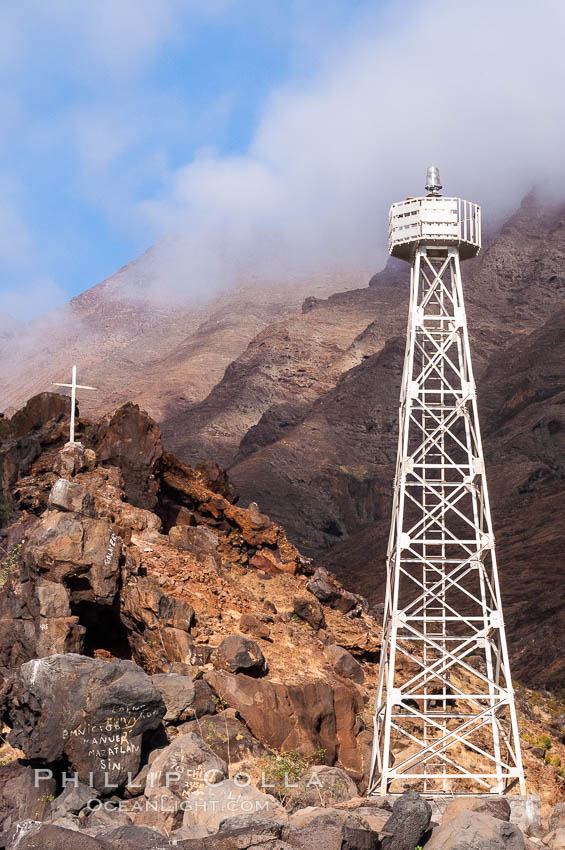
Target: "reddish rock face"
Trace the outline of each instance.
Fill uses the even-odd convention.
[[[308,757],[320,750],[324,751],[323,760],[332,765],[336,761],[354,778],[360,780],[363,776],[363,757],[355,736],[356,716],[364,706],[361,694],[356,690],[345,686],[333,685],[320,680],[307,682],[300,685],[288,685],[215,670],[207,675],[207,681],[218,695],[231,707],[236,709],[254,736],[271,748],[282,751],[294,750]]]
[[[135,506],[152,510],[157,504],[158,483],[155,476],[155,465],[163,453],[159,429],[155,422],[132,403],[126,403],[112,414],[105,417],[96,427],[93,439],[99,461],[104,464],[118,466],[122,472],[127,499]]]
[[[116,594],[119,573],[118,566],[122,549],[122,541],[113,531],[108,520],[81,517],[77,514],[50,510],[35,525],[27,540],[25,550],[25,562],[29,569],[50,580],[62,583],[69,591],[74,601],[90,601],[111,604]]]
[[[58,393],[44,392],[30,398],[22,409],[16,412],[10,421],[11,428],[13,436],[17,438],[39,429],[44,425],[52,420],[70,419],[70,399]]]

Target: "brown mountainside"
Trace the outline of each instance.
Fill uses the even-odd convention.
[[[321,297],[340,289],[357,286],[367,278],[367,272],[337,273],[288,279],[273,283],[244,280],[236,287],[205,295],[167,297],[167,279],[164,271],[163,293],[156,295],[154,248],[120,270],[113,276],[76,297],[67,305],[25,326],[0,317],[0,411],[12,413],[34,394],[52,389],[52,382],[69,380],[71,364],[76,362],[81,382],[97,386],[97,393],[83,393],[81,399],[84,414],[98,416],[129,400],[139,404],[158,420],[184,411],[191,405],[202,400],[221,379],[227,366],[245,350],[249,342],[267,326],[299,312],[304,298],[312,294]]]
[[[16,389],[15,370],[3,378],[12,401],[44,386],[76,359],[86,379],[100,387],[95,400],[84,398],[83,410],[101,412],[130,397],[161,421],[165,444],[190,464],[211,458],[228,467],[245,504],[254,501],[286,529],[295,546],[334,570],[346,584],[380,602],[396,442],[398,395],[404,343],[408,289],[408,266],[393,260],[362,289],[360,275],[297,282],[283,289],[240,288],[193,309],[149,307],[146,301],[131,299],[131,275],[140,279],[139,292],[143,294],[143,259],[74,301],[70,308],[89,331],[33,353],[31,380]],[[490,236],[479,258],[464,263],[464,281],[505,600],[517,673],[536,683],[561,687],[565,679],[559,655],[563,537],[559,518],[563,510],[563,407],[560,398],[565,380],[563,342],[565,275],[565,207],[540,203],[532,193],[496,235]]]
[[[244,501],[254,499],[288,530],[290,537],[301,549],[335,571],[346,584],[380,602],[383,590],[383,559],[386,542],[397,434],[397,409],[407,307],[408,267],[392,261],[367,287],[305,304],[303,316],[266,328],[229,368],[220,384],[192,412],[183,430],[166,422],[165,430],[181,455],[193,462],[210,455],[227,465]],[[563,604],[556,586],[562,573],[563,535],[559,519],[563,511],[564,415],[560,398],[565,382],[565,358],[563,354],[565,271],[565,209],[545,206],[530,195],[477,259],[464,264],[464,280],[503,584],[517,673],[538,684],[561,688],[565,680],[558,630]]]

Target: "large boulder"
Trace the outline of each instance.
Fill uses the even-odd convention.
[[[51,821],[62,818],[79,814],[87,805],[91,801],[97,798],[97,793],[94,789],[78,781],[71,781],[58,796],[54,799],[49,808],[48,816]]]
[[[79,442],[68,442],[59,452],[54,465],[54,470],[63,477],[71,477],[85,468],[87,463],[84,446]],[[88,459],[92,462],[90,455]],[[91,454],[93,450],[88,450]]]
[[[284,796],[287,809],[292,810],[322,806],[331,807],[356,797],[358,793],[357,786],[343,769],[335,766],[323,765],[314,765],[309,768],[294,782],[282,782],[280,790]]]
[[[185,802],[185,808],[183,818],[183,825],[188,826],[196,824],[205,825],[210,832],[216,832],[223,821],[243,815],[259,815],[263,818],[269,818],[279,822],[287,821],[287,815],[283,807],[271,796],[263,793],[252,785],[245,784],[245,778],[238,781],[231,779],[226,780],[215,786],[209,785],[203,787],[189,796]]]
[[[12,575],[0,595],[0,664],[7,668],[14,668],[31,659],[58,653],[81,652],[83,647],[85,628],[79,624],[79,617],[71,615],[69,591],[61,584],[41,578],[32,581],[24,571],[18,576]]]
[[[141,664],[156,672],[164,672],[171,663],[189,664],[191,658],[194,642],[189,633],[194,616],[194,609],[186,602],[163,592],[156,581],[148,577],[130,576],[125,580],[120,596],[120,618],[128,633],[128,639],[135,659]]]
[[[7,846],[7,850],[47,850],[113,850],[113,845],[107,843],[103,840],[88,835],[81,831],[72,830],[49,824],[36,823],[27,825],[15,834],[15,841]]]
[[[309,624],[313,628],[317,630],[325,627],[326,624],[322,608],[318,600],[313,596],[298,596],[293,601],[293,608],[294,614]]]
[[[252,676],[262,675],[267,671],[266,661],[258,645],[250,639],[237,635],[232,635],[225,638],[213,652],[211,656],[211,660],[217,670],[223,670],[233,673],[245,673]]]
[[[197,559],[202,560],[209,556],[221,562],[218,553],[219,538],[213,531],[206,526],[202,525],[193,526],[185,525],[178,525],[172,527],[169,532],[169,540],[171,545],[181,550],[191,551]]]
[[[182,724],[180,728],[183,733],[192,732],[201,736],[203,740],[219,758],[230,763],[233,769],[234,764],[265,757],[268,753],[267,748],[253,737],[245,725],[238,720],[234,709],[227,709],[214,715]]]
[[[238,625],[239,629],[242,633],[251,635],[253,637],[269,641],[271,641],[271,636],[269,627],[257,617],[251,614],[244,613],[240,617]]]
[[[148,802],[145,812],[141,813],[136,822],[154,826],[165,826],[168,831],[182,826],[182,807],[193,793],[222,782],[228,771],[228,765],[215,754],[199,736],[193,733],[188,733],[179,736],[168,746],[161,751],[152,762],[145,786],[144,796]],[[151,809],[156,810],[156,818],[152,813]]]
[[[473,796],[462,796],[454,799],[446,808],[443,814],[442,823],[446,823],[464,811],[469,811],[481,813],[507,822],[510,821],[511,809],[510,803],[506,797],[498,796],[489,797]]]
[[[482,850],[486,848],[490,850],[524,850],[525,846],[524,838],[519,828],[515,825],[483,813],[468,810],[461,812],[433,830],[432,837],[426,845],[426,850]]]
[[[340,810],[331,808],[311,808],[300,811],[291,817],[291,828],[284,835],[285,840],[296,850],[378,850],[379,846],[378,834],[363,821],[353,816],[346,810]]]
[[[551,831],[561,829],[565,829],[565,802],[561,802],[554,807],[549,817],[549,830]]]
[[[48,509],[76,513],[83,516],[91,517],[95,516],[94,498],[90,492],[84,486],[77,482],[72,482],[64,478],[59,478],[52,487],[48,501]]]
[[[185,601],[171,596],[163,592],[155,580],[147,577],[137,577],[127,583],[121,592],[121,600],[122,614],[127,620],[129,624],[134,623],[150,629],[172,628],[188,632],[194,618],[194,609]]]
[[[543,844],[553,850],[565,850],[565,828],[558,828],[545,835],[543,839]]]
[[[412,850],[421,844],[421,840],[429,826],[431,818],[431,805],[416,792],[405,792],[394,803],[391,815],[383,827],[384,837],[381,844],[382,850]],[[452,845],[456,847],[459,849],[459,845]]]
[[[306,585],[307,590],[320,601],[320,602],[344,613],[350,612],[357,608],[366,608],[366,601],[358,595],[350,593],[342,588],[331,574],[323,567],[319,567]]]
[[[124,488],[127,500],[135,506],[151,510],[156,506],[159,486],[155,473],[156,466],[163,453],[159,429],[158,425],[143,411],[136,405],[128,402],[104,418],[97,424],[93,437],[98,460],[102,464],[117,466],[121,469],[124,482]]]
[[[10,743],[24,751],[27,758],[50,764],[66,756],[81,780],[103,793],[110,793],[138,771],[141,759],[141,744],[143,733],[158,728],[166,709],[160,694],[144,671],[132,662],[119,660],[106,661],[73,654],[63,654],[30,661],[23,665],[16,675],[10,696],[8,710],[12,730],[9,736]]]
[[[44,392],[34,396],[27,401],[24,407],[19,410],[12,416],[10,423],[12,434],[16,437],[21,437],[39,429],[51,420],[70,419],[70,399],[58,393]]]

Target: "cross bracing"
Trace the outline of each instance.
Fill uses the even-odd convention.
[[[411,292],[406,352],[400,400],[399,440],[387,564],[387,577],[381,658],[375,710],[375,737],[370,793],[385,793],[411,787],[430,793],[507,791],[516,785],[525,790],[504,625],[460,271],[459,249],[450,239],[417,243],[411,255]],[[480,241],[480,228],[474,232]]]

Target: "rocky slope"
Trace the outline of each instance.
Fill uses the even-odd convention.
[[[0,412],[12,413],[32,395],[51,389],[53,381],[69,381],[71,364],[76,362],[81,382],[98,387],[97,393],[83,393],[83,410],[96,417],[130,399],[146,408],[157,420],[182,413],[191,405],[202,400],[222,377],[227,366],[244,351],[249,342],[268,325],[298,313],[303,299],[310,295],[322,297],[334,291],[355,286],[367,279],[367,272],[325,273],[266,282],[243,279],[235,285],[207,293],[203,288],[197,293],[182,281],[182,262],[171,264],[170,256],[157,245],[104,281],[72,299],[70,303],[26,325],[0,316],[0,357],[3,363],[0,378]]]
[[[421,806],[417,794],[391,814],[387,800],[368,803],[357,796],[366,785],[372,735],[370,718],[381,632],[364,599],[347,591],[321,569],[316,572],[288,540],[283,529],[252,505],[243,510],[228,476],[213,462],[191,469],[163,449],[157,424],[129,403],[95,423],[78,420],[82,446],[67,446],[68,402],[56,394],[42,394],[2,425],[2,548],[0,603],[0,656],[5,737],[0,768],[0,817],[4,847],[158,847],[163,835],[173,835],[181,846],[242,848],[257,844],[248,832],[260,830],[265,845],[280,850],[324,839],[351,848],[377,847],[380,833],[400,834]],[[558,762],[565,749],[560,740],[561,706],[530,692],[519,697],[530,790],[542,793],[545,816],[564,793]],[[203,774],[222,782],[222,792],[214,791],[219,811],[208,812]],[[263,822],[225,821],[253,810],[262,805]],[[77,784],[62,787],[61,772],[78,776]],[[419,842],[430,823],[427,814],[414,834]],[[236,782],[238,772],[250,778],[244,794]],[[43,770],[41,792],[37,791],[35,770]],[[298,787],[288,788],[283,775],[290,773]],[[93,810],[90,800],[108,801]]]
[[[336,573],[345,584],[376,603],[382,599],[384,552],[387,538],[396,443],[398,396],[404,346],[408,266],[393,261],[364,288],[305,302],[303,315],[265,329],[234,362],[207,398],[193,407],[183,429],[174,425],[177,452],[192,462],[209,455],[227,465],[243,501],[254,500],[286,528],[293,543]],[[487,244],[478,259],[463,264],[466,297],[505,603],[509,623],[515,675],[527,683],[558,690],[565,687],[559,625],[563,616],[562,584],[563,530],[559,519],[564,509],[563,465],[565,461],[561,396],[565,382],[563,339],[565,280],[565,207],[544,205],[532,195]],[[163,433],[174,439],[166,421]]]
[[[2,549],[0,580],[0,659],[4,730],[0,769],[0,845],[9,848],[158,848],[169,835],[182,847],[233,850],[259,845],[278,850],[324,847],[398,850],[429,839],[429,847],[445,847],[446,835],[469,829],[468,801],[456,810],[434,812],[436,827],[430,834],[431,809],[414,793],[392,805],[387,799],[364,800],[372,736],[371,714],[381,630],[363,597],[352,594],[301,555],[278,526],[255,506],[239,508],[235,489],[226,474],[212,461],[191,469],[163,448],[157,424],[131,403],[95,422],[79,419],[80,446],[67,446],[68,401],[48,392],[34,398],[10,420],[1,423]],[[564,795],[562,723],[565,706],[531,691],[518,693],[529,791],[541,794],[544,819]],[[533,836],[559,828],[558,813],[552,823],[529,820],[514,800],[472,814],[477,841],[503,841],[500,847],[523,847],[518,823]],[[63,787],[63,772],[77,781]]]

